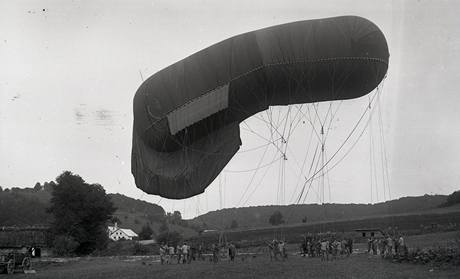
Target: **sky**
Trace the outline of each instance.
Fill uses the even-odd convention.
[[[89,183],[100,183],[110,193],[117,193],[159,204],[167,211],[179,210],[186,219],[213,210],[229,207],[295,203],[300,198],[300,202],[373,203],[401,197],[428,194],[448,194],[460,188],[460,99],[456,86],[460,76],[460,19],[457,14],[460,5],[459,1],[345,1],[197,1],[0,1],[0,184],[3,188],[20,187],[33,187],[35,183],[53,180],[66,169],[79,175]],[[317,143],[313,127],[319,128],[318,123],[308,123],[316,118],[288,116],[289,123],[296,124],[289,141],[285,160],[280,159],[283,142],[267,143],[270,133],[261,118],[267,115],[265,111],[241,124],[242,152],[235,155],[221,174],[201,195],[180,202],[146,194],[136,188],[130,169],[132,125],[132,99],[142,81],[163,68],[217,42],[242,33],[279,24],[342,15],[358,15],[373,21],[386,35],[390,53],[389,71],[383,85],[367,96],[349,101],[317,104],[316,111],[328,126],[328,137],[323,161],[331,160],[309,185],[309,167],[316,164],[312,157]],[[270,110],[281,119],[288,114],[288,107],[274,107]],[[291,106],[292,111],[300,110],[305,114],[312,113],[315,105]],[[333,118],[326,118],[329,107],[337,111]],[[356,128],[343,148],[338,149],[356,125]]]

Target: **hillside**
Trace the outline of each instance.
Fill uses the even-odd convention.
[[[209,229],[222,229],[230,227],[231,222],[235,220],[240,228],[244,228],[265,227],[270,225],[268,221],[271,215],[276,211],[280,211],[284,218],[285,222],[289,224],[298,223],[302,223],[302,219],[306,219],[307,223],[330,221],[336,221],[352,219],[375,216],[390,215],[429,210],[436,208],[446,202],[447,195],[425,195],[417,197],[407,197],[376,204],[326,204],[324,205],[314,204],[279,206],[262,206],[239,208],[224,209],[207,213],[193,219],[192,222],[199,223],[205,223]]]
[[[0,226],[22,226],[45,225],[49,224],[52,220],[52,216],[46,212],[46,208],[48,208],[51,197],[51,187],[37,187],[35,188],[17,188],[7,189],[0,191]],[[120,194],[108,194],[117,210],[114,215],[120,227],[132,228],[135,232],[140,232],[143,226],[148,223],[157,234],[161,223],[164,219],[166,214],[164,210],[161,206],[125,196]],[[170,229],[179,231],[187,236],[197,233],[191,229],[176,225],[170,225]]]

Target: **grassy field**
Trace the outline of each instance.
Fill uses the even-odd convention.
[[[58,278],[163,278],[186,278],[190,279],[199,278],[393,278],[460,278],[460,268],[452,266],[440,266],[400,263],[393,263],[378,256],[372,256],[362,253],[365,247],[357,246],[357,253],[348,258],[342,258],[335,261],[323,262],[318,258],[304,258],[293,254],[298,251],[292,245],[289,250],[289,259],[284,262],[270,262],[268,255],[264,254],[248,258],[243,262],[240,257],[236,262],[221,261],[217,265],[205,260],[186,265],[161,265],[157,262],[153,262],[150,258],[134,257],[90,257],[75,259],[69,259],[65,262],[44,262],[34,263],[35,274],[14,274],[13,278],[45,278],[49,279]],[[420,248],[444,245],[451,245],[460,232],[448,232],[444,233],[429,234],[407,237],[407,242],[410,246],[415,245]]]
[[[460,270],[451,267],[435,268],[430,266],[407,264],[395,264],[377,257],[364,254],[359,254],[330,262],[323,262],[316,258],[310,259],[292,255],[286,262],[271,262],[266,255],[250,259],[243,262],[239,261],[235,263],[225,261],[215,264],[208,262],[194,262],[188,265],[161,265],[157,263],[150,263],[141,261],[129,261],[120,259],[100,258],[89,258],[71,262],[36,267],[37,274],[22,274],[14,275],[14,278],[98,278],[208,278],[393,278],[460,278]]]

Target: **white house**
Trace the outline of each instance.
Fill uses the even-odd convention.
[[[115,241],[117,241],[123,239],[128,240],[132,240],[138,236],[135,232],[130,229],[126,229],[120,228],[117,226],[117,223],[115,223],[114,226],[108,226],[108,232],[109,238]]]

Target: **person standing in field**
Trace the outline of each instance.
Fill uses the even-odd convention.
[[[286,250],[285,246],[285,242],[284,241],[280,241],[278,244],[278,247],[279,253],[283,261],[287,258]]]
[[[181,248],[182,256],[182,263],[184,264],[189,262],[189,247],[185,241]]]
[[[218,263],[219,257],[219,249],[218,245],[214,244],[212,244],[212,249],[213,259],[213,263]]]
[[[348,256],[352,254],[353,252],[353,240],[352,238],[348,238],[347,243],[348,252]]]
[[[175,251],[175,250],[173,245],[172,245],[168,247],[168,251],[169,249],[168,254],[169,254],[168,257],[168,264],[171,264],[174,257]]]
[[[160,257],[160,261],[161,265],[163,265],[165,261],[165,248],[164,246],[166,245],[160,245],[159,249]]]
[[[399,243],[399,247],[400,253],[398,254],[403,255],[405,256],[407,253],[407,247],[406,247],[404,239],[402,235],[401,234],[398,241]]]
[[[233,263],[236,256],[236,246],[232,243],[230,243],[228,250],[230,259]]]
[[[203,246],[203,244],[199,244],[197,251],[198,255],[199,256],[197,256],[199,260],[202,260]]]
[[[181,249],[182,247],[178,244],[176,248],[177,264],[180,264],[182,260],[182,249]]]
[[[392,256],[393,254],[393,240],[390,235],[388,235],[387,240],[387,256]]]
[[[278,260],[277,255],[277,245],[276,240],[274,240],[270,243],[271,242],[267,242],[268,246],[269,253],[270,257],[270,261],[274,260],[272,259]]]
[[[328,251],[329,247],[329,241],[325,239],[324,239],[320,242],[321,250],[321,261],[328,261],[329,259]]]

